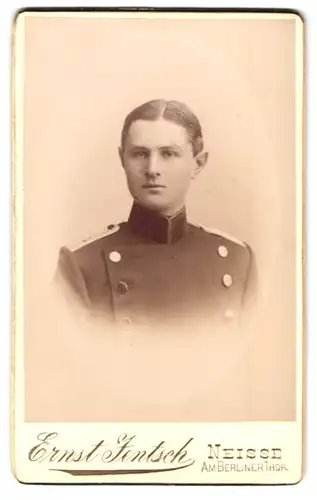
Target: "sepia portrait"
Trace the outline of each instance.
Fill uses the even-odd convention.
[[[127,222],[119,225],[110,224],[105,236],[81,247],[73,253],[64,246],[60,253],[59,271],[71,285],[86,307],[100,314],[106,313],[115,322],[146,328],[147,332],[157,328],[162,335],[162,328],[172,326],[183,331],[189,326],[199,329],[205,324],[214,330],[230,320],[230,330],[234,316],[238,318],[249,286],[251,263],[251,251],[244,242],[187,222],[185,199],[191,181],[196,178],[207,162],[208,153],[203,150],[204,146],[202,130],[198,119],[184,103],[159,99],[146,102],[130,112],[124,122],[119,149],[119,155],[133,203]]]
[[[295,143],[298,123],[295,43],[300,19],[295,15],[274,18],[189,15],[185,13],[116,13],[24,13],[23,24],[23,243],[24,314],[23,318],[24,406],[26,422],[232,422],[295,421],[297,412],[296,376],[298,263],[298,175]]]

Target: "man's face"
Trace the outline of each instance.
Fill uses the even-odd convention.
[[[156,121],[138,120],[132,124],[127,135],[123,150],[120,149],[120,156],[126,175],[129,189],[134,199],[142,205],[163,215],[172,215],[184,206],[185,198],[191,179],[195,177],[202,167],[193,156],[192,146],[185,128],[172,122],[162,119]]]

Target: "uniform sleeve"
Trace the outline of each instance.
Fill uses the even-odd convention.
[[[67,289],[68,291],[72,291],[81,301],[88,308],[90,304],[86,283],[83,272],[81,268],[77,262],[74,253],[70,251],[67,247],[63,247],[60,249],[56,277],[56,281],[63,284]]]

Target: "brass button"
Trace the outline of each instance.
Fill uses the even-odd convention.
[[[128,289],[128,286],[126,282],[122,281],[120,281],[117,286],[117,292],[119,295],[123,295],[127,293]]]
[[[116,251],[112,251],[111,253],[110,251],[109,257],[112,262],[116,263],[120,261],[121,259],[121,255],[120,253]]]
[[[226,318],[233,318],[234,316],[234,311],[231,309],[226,309],[224,314]]]
[[[222,281],[223,281],[224,286],[228,288],[231,287],[233,282],[232,277],[230,274],[225,274],[223,277]]]
[[[223,258],[227,257],[228,253],[228,249],[224,246],[222,245],[218,247],[218,252],[219,256],[223,257]]]

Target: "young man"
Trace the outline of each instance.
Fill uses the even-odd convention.
[[[236,323],[242,309],[248,285],[251,267],[251,250],[245,243],[189,223],[186,216],[185,199],[191,182],[205,166],[208,156],[204,149],[202,132],[199,120],[185,104],[176,101],[154,100],[137,107],[127,117],[123,127],[119,153],[129,189],[134,201],[128,220],[117,226],[110,225],[108,234],[72,252],[64,247],[60,250],[59,267],[60,272],[85,306],[94,314],[100,314],[120,325],[150,328],[161,327],[165,325],[180,327],[197,324],[222,325]]]

